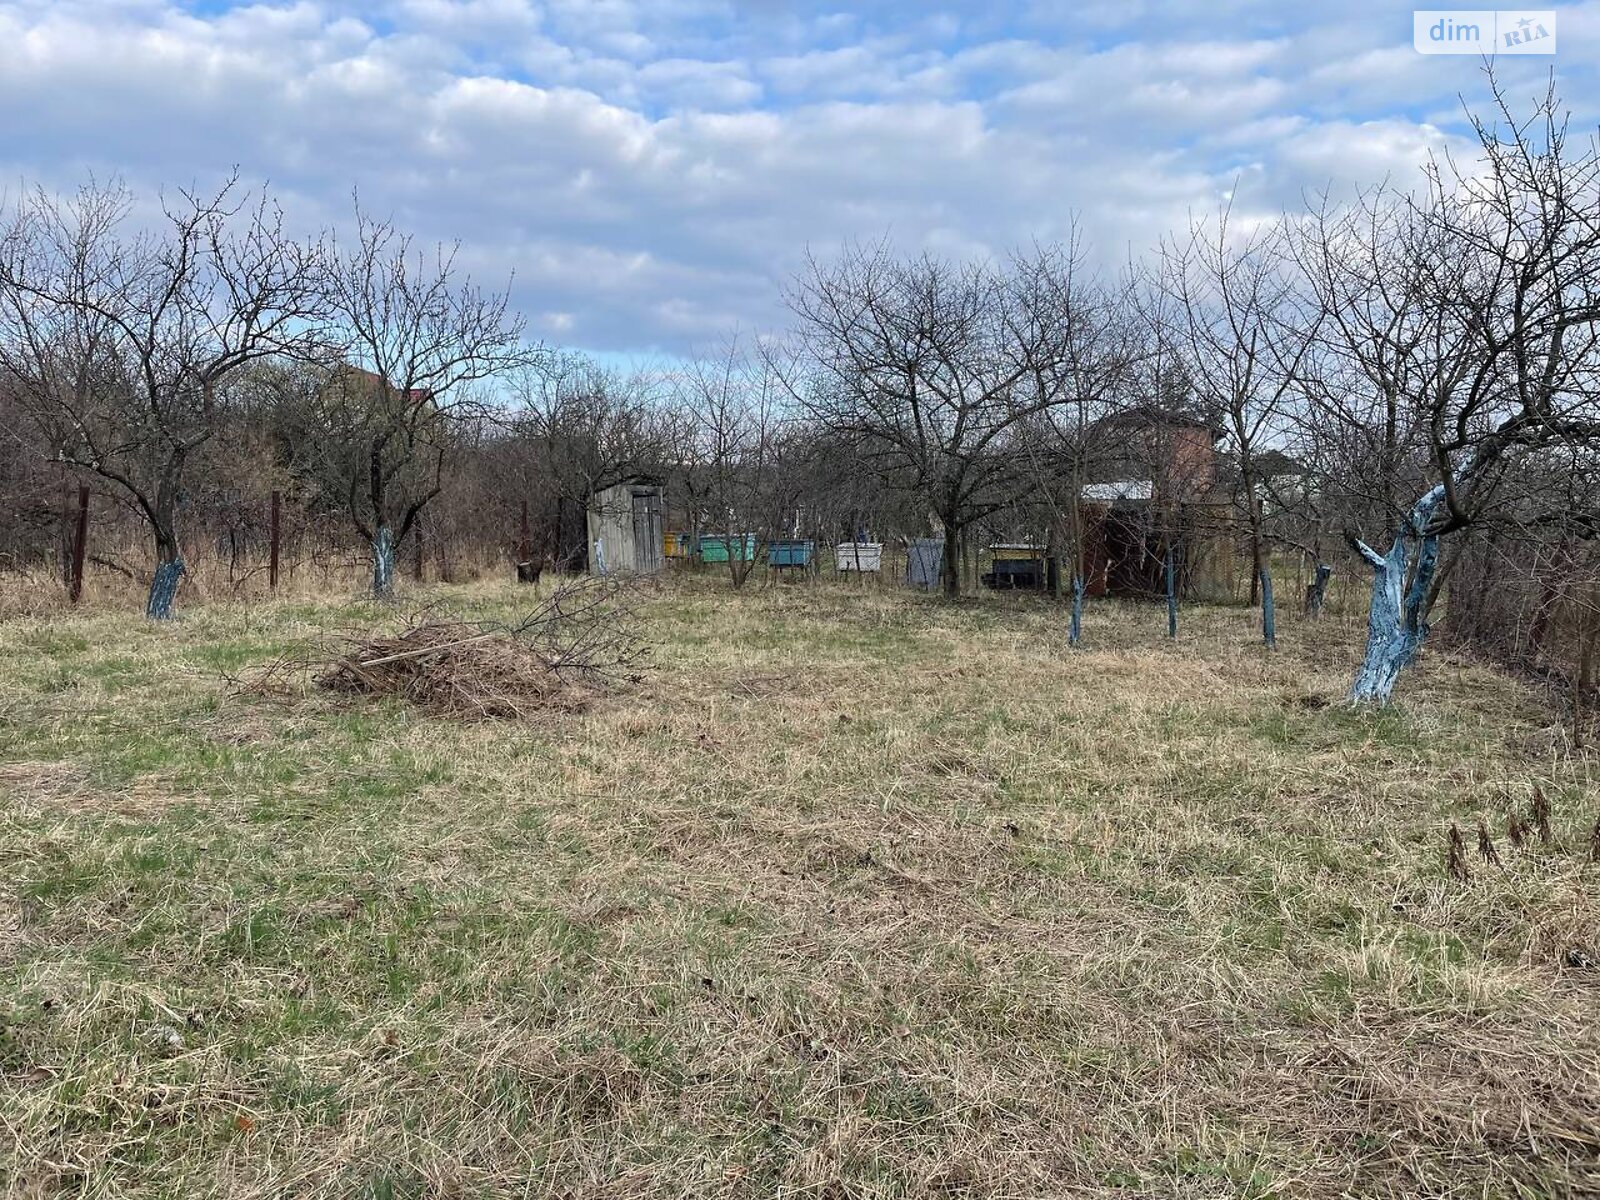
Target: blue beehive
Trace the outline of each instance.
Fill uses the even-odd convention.
[[[921,538],[910,540],[907,549],[907,581],[911,586],[929,590],[937,588],[941,584],[945,541],[941,538]]]
[[[808,567],[811,563],[814,551],[814,542],[810,540],[774,540],[767,544],[767,558],[769,566],[782,568],[793,567]]]

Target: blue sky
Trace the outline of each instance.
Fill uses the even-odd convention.
[[[488,283],[515,273],[515,297],[541,339],[618,356],[677,354],[784,323],[781,289],[808,249],[824,257],[845,240],[890,237],[900,248],[971,257],[1062,235],[1075,218],[1102,262],[1116,264],[1232,195],[1236,214],[1265,216],[1300,203],[1306,191],[1411,179],[1428,152],[1461,143],[1462,101],[1483,102],[1482,61],[1414,53],[1411,8],[1391,4],[1133,3],[842,6],[769,0],[344,0],[236,5],[207,0],[0,0],[0,178],[61,188],[116,173],[153,202],[160,187],[214,181],[236,164],[248,180],[270,180],[296,222],[310,229],[342,221],[352,190],[430,239],[461,239],[464,261]],[[1552,68],[1578,126],[1600,121],[1600,1],[1558,8],[1559,55],[1502,60],[1502,81],[1513,98],[1532,96]]]

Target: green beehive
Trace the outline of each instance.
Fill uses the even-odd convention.
[[[703,562],[710,563],[727,563],[732,555],[737,555],[737,561],[749,561],[754,558],[756,547],[756,539],[754,534],[742,535],[703,535],[700,540],[700,555]]]

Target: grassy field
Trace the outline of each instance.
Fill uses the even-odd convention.
[[[392,621],[373,605],[305,601],[193,607],[168,628],[111,609],[0,622],[0,1185],[8,1196],[711,1197],[1577,1195],[1600,1188],[1600,866],[1589,861],[1597,760],[1573,754],[1538,694],[1487,670],[1431,653],[1386,713],[1343,708],[1360,628],[1286,620],[1276,654],[1259,648],[1246,610],[1191,610],[1175,646],[1156,607],[1093,605],[1085,650],[1066,649],[1062,611],[1021,597],[962,603],[822,586],[748,590],[680,582],[646,604],[655,662],[644,682],[579,713],[464,725],[390,703],[313,694],[291,703],[236,693],[225,679],[326,626]],[[1551,801],[1553,842],[1506,840],[1507,812],[1526,810],[1536,784]],[[473,612],[511,613],[514,590],[475,586],[450,593]],[[1470,882],[1445,872],[1450,822],[1466,834]],[[1501,866],[1475,848],[1480,815],[1495,835]]]

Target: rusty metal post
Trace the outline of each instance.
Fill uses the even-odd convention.
[[[60,511],[58,559],[61,580],[63,587],[71,591],[74,516],[72,501],[71,476],[63,469],[63,480],[62,503]]]
[[[277,588],[279,581],[280,547],[280,521],[281,491],[274,489],[271,494],[269,524],[269,586],[273,591]]]
[[[80,484],[78,496],[78,509],[75,534],[72,549],[71,571],[69,591],[70,601],[75,604],[80,600],[82,593],[86,555],[89,507],[89,487]]]

